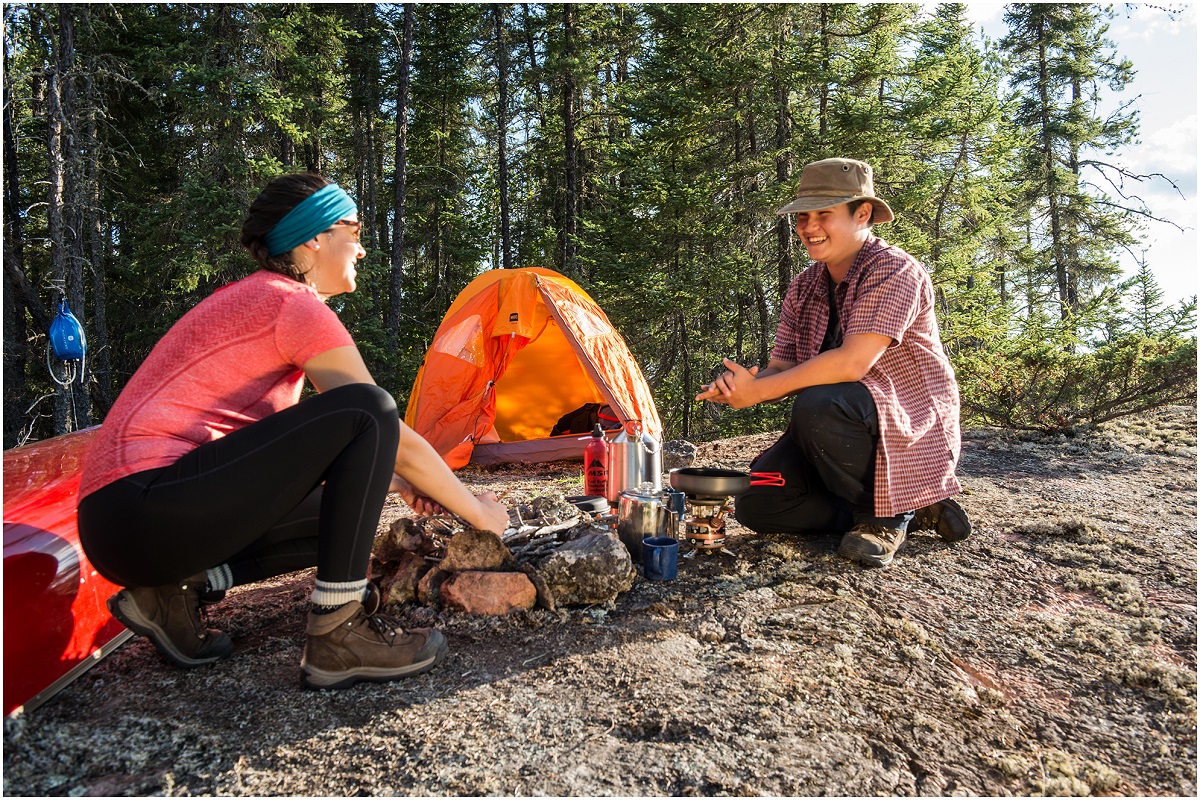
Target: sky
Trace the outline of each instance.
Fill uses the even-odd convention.
[[[1140,144],[1119,154],[1119,164],[1138,174],[1162,173],[1176,182],[1178,192],[1162,179],[1142,183],[1136,192],[1156,216],[1166,218],[1186,230],[1164,223],[1148,223],[1143,233],[1146,260],[1164,294],[1164,301],[1170,306],[1197,294],[1197,4],[1187,3],[1129,4],[1116,3],[1107,38],[1115,44],[1117,55],[1131,60],[1137,76],[1119,97],[1126,100],[1138,95],[1136,106],[1140,112]],[[996,41],[1007,31],[1003,21],[1003,2],[969,2],[968,13],[977,29],[981,27],[988,37]],[[1136,258],[1128,256],[1121,261],[1127,275],[1137,270]],[[1172,20],[1162,7],[1182,9]]]

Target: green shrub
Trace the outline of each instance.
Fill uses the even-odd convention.
[[[986,349],[962,351],[953,355],[966,421],[1012,428],[1072,434],[1080,428],[1170,404],[1193,403],[1196,399],[1196,339],[1171,336],[1155,338],[1137,334],[1127,334],[1087,351],[1074,351],[1048,338],[1027,336],[990,343]]]

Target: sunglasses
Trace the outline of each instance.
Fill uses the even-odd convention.
[[[343,226],[350,228],[350,232],[353,238],[356,243],[360,241],[361,228],[363,223],[361,221],[347,220],[340,220],[332,225],[326,232],[327,233],[332,231],[334,227]]]

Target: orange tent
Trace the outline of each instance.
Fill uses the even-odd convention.
[[[489,270],[472,281],[458,296],[445,315],[419,371],[406,409],[405,422],[430,442],[453,470],[471,461],[482,464],[581,458],[584,444],[580,432],[551,437],[549,433],[562,416],[589,403],[608,404],[621,422],[640,420],[644,431],[661,440],[662,426],[649,388],[627,345],[598,305],[573,281],[549,269]]]

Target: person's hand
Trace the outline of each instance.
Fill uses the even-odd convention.
[[[498,535],[502,535],[509,525],[509,515],[506,506],[499,502],[494,492],[487,492],[476,496],[481,507],[482,519],[478,521],[484,524],[478,524],[479,529],[492,531]]]
[[[758,365],[747,369],[727,358],[722,360],[727,370],[710,384],[704,385],[701,393],[696,396],[696,401],[707,401],[719,404],[726,404],[739,409],[759,402],[750,398],[747,391],[759,371]]]
[[[399,493],[404,502],[418,515],[424,517],[439,515],[447,513],[443,507],[428,497],[417,494],[411,484],[398,474],[393,473],[389,488],[389,492]]]

